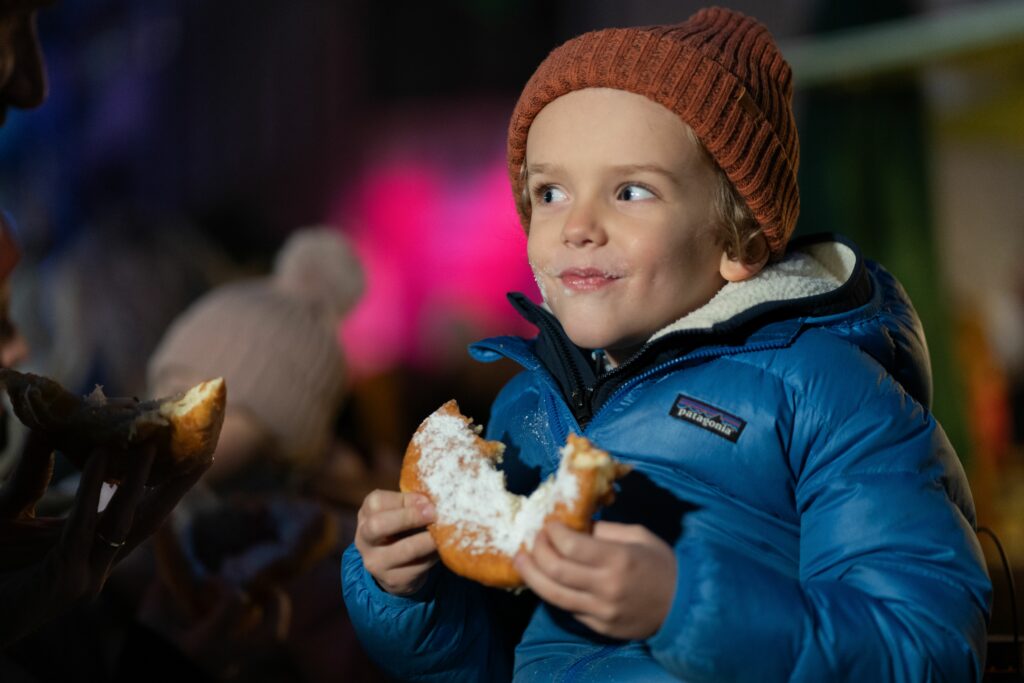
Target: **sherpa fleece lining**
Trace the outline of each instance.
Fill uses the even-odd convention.
[[[852,249],[838,242],[825,242],[811,245],[789,254],[780,261],[768,266],[757,275],[745,281],[725,284],[708,303],[658,331],[651,337],[651,341],[668,334],[684,330],[706,329],[732,318],[744,311],[760,304],[798,299],[824,294],[838,288],[850,278],[856,264],[856,255]]]

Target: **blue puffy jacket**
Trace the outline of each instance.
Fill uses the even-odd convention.
[[[960,463],[930,411],[930,372],[920,324],[902,288],[888,273],[838,238],[793,244],[788,257],[750,281],[728,285],[707,305],[657,334],[638,355],[612,372],[599,372],[583,351],[571,345],[549,313],[519,298],[515,302],[542,330],[537,339],[496,338],[471,347],[477,360],[513,359],[526,368],[497,396],[488,426],[488,437],[507,443],[505,462],[510,491],[525,492],[557,468],[557,450],[570,431],[580,432],[636,469],[622,483],[615,503],[601,514],[605,519],[645,525],[672,545],[678,560],[677,586],[669,614],[659,631],[644,641],[625,642],[599,637],[558,609],[537,604],[523,633],[515,626],[504,595],[463,579],[438,566],[418,594],[402,598],[383,593],[367,573],[354,546],[346,552],[343,569],[344,596],[354,625],[369,653],[398,679],[435,681],[661,681],[970,681],[982,675],[990,585],[975,535],[973,502]]]

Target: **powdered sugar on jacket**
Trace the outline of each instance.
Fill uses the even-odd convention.
[[[603,518],[646,525],[672,545],[679,561],[676,593],[662,629],[645,641],[621,642],[597,637],[568,615],[540,603],[522,635],[500,619],[494,606],[510,599],[437,568],[419,594],[403,598],[381,592],[367,573],[354,546],[346,553],[343,570],[344,595],[353,622],[370,654],[403,680],[518,680],[686,680],[903,681],[979,679],[982,666],[990,586],[974,531],[974,508],[960,463],[928,409],[932,390],[926,348],[917,317],[899,284],[882,268],[860,258],[852,244],[831,237],[792,243],[789,256],[749,282],[728,285],[707,305],[656,334],[638,357],[609,374],[585,366],[579,349],[563,349],[549,314],[518,299],[517,306],[542,327],[541,339],[495,338],[473,345],[472,354],[481,361],[510,356],[526,369],[505,387],[493,405],[487,436],[506,442],[506,471],[511,491],[526,493],[558,466],[557,452],[569,431],[579,432],[635,468]]]

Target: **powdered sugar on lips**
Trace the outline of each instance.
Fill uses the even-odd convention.
[[[559,502],[572,502],[578,497],[580,488],[578,478],[568,467],[572,452],[568,445],[562,449],[559,470],[544,482],[528,497],[513,495],[506,490],[504,474],[477,454],[476,436],[463,419],[454,415],[435,413],[428,418],[413,439],[421,454],[418,462],[419,476],[435,503],[438,524],[455,526],[462,534],[462,544],[470,553],[479,554],[489,550],[512,556],[523,546],[532,548],[535,535]]]
[[[570,268],[562,271],[558,274],[558,278],[562,283],[567,293],[579,293],[596,291],[605,287],[620,279],[619,275],[595,268]]]

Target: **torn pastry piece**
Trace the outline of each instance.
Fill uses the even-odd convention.
[[[97,446],[106,446],[128,453],[128,448],[152,441],[157,451],[147,484],[154,485],[208,463],[212,459],[223,422],[226,403],[226,387],[223,378],[203,382],[180,394],[162,399],[142,401],[135,398],[106,398],[99,387],[87,397],[75,395],[53,380],[37,375],[0,368],[0,385],[8,392],[14,413],[28,428],[45,436],[54,447],[64,453],[77,467],[82,468],[90,452]],[[124,477],[129,464],[126,458],[111,458],[104,476],[107,481],[118,482]]]
[[[581,436],[570,434],[566,445],[562,448],[559,469],[527,497],[507,492],[504,474],[496,468],[504,451],[503,443],[482,439],[469,418],[461,414],[456,401],[449,401],[423,421],[408,445],[401,472],[400,489],[404,492],[419,492],[430,498],[437,510],[437,521],[428,527],[444,564],[455,573],[493,587],[516,588],[524,583],[512,563],[519,548],[531,549],[536,535],[547,520],[557,520],[575,530],[589,532],[592,526],[592,518],[599,506],[609,504],[614,497],[613,482],[630,470]]]

